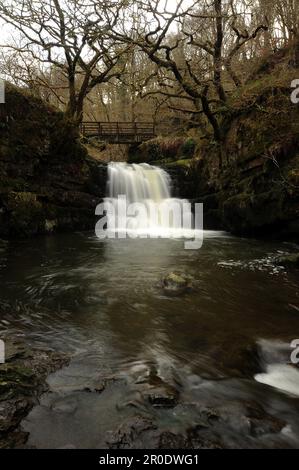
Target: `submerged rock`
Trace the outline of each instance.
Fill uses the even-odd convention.
[[[137,416],[130,418],[126,421],[122,423],[116,431],[111,433],[111,436],[107,440],[107,444],[110,449],[133,449],[145,448],[144,441],[148,437],[148,433],[152,434],[152,432],[156,430],[157,426],[148,418],[141,416],[137,415]]]
[[[270,439],[278,448],[286,445],[282,432],[286,423],[269,413],[261,406],[254,401],[250,402],[236,400],[215,408],[202,406],[198,403],[187,403],[178,405],[175,416],[170,409],[167,416],[172,416],[170,421],[162,423],[159,415],[149,417],[138,414],[122,422],[116,430],[112,431],[107,442],[108,447],[114,449],[138,449],[142,448],[153,449],[210,449],[233,448],[264,448],[266,443],[265,438]],[[180,417],[185,416],[188,411],[192,413],[192,421],[185,420],[185,426],[173,426],[173,416],[177,417],[181,424]]]
[[[262,371],[262,369],[259,344],[252,343],[245,336],[239,335],[232,335],[224,341],[214,346],[210,353],[211,356],[215,362],[215,366],[223,373],[230,376],[230,377],[251,378],[256,374]],[[236,345],[232,350],[231,346],[232,344]]]
[[[180,432],[175,432],[171,426],[162,426],[153,418],[146,417],[141,415],[137,415],[126,420],[114,431],[112,431],[110,436],[106,442],[110,449],[201,449],[211,449],[222,448],[220,440],[217,436],[213,435],[212,429],[212,425],[202,426],[195,426]],[[204,434],[199,433],[204,428]]]
[[[68,363],[68,357],[63,354],[45,350],[33,349],[22,343],[10,341],[6,343],[6,364],[0,364],[0,448],[11,448],[23,446],[28,438],[28,434],[21,431],[19,427],[20,423],[36,403],[38,396],[47,390],[47,385],[45,381],[48,375]]]
[[[286,267],[291,268],[299,268],[299,253],[295,253],[295,254],[284,255],[277,258],[276,263],[277,265]]]
[[[135,416],[122,423],[116,431],[112,432],[110,437],[107,441],[107,445],[111,449],[173,449],[222,448],[217,439],[212,440],[208,439],[203,436],[199,438],[196,434],[195,430],[192,434],[191,430],[183,434],[174,432],[169,429],[163,429],[151,419],[140,415]]]
[[[72,396],[69,397],[66,397],[60,398],[52,404],[51,408],[54,412],[68,414],[74,414],[78,407],[78,403],[76,398]]]
[[[260,405],[253,401],[249,402],[243,401],[245,402],[236,402],[220,408],[218,410],[222,425],[225,424],[226,429],[231,429],[233,433],[243,435],[245,439],[260,438],[265,435],[269,435],[278,436],[286,424],[280,419],[270,414]]]
[[[246,416],[250,423],[250,434],[255,437],[261,436],[265,434],[279,434],[284,427],[286,423],[275,417],[266,412],[259,404],[254,402],[252,403],[246,403]]]
[[[162,287],[165,293],[171,295],[181,295],[189,292],[193,290],[192,282],[193,278],[189,275],[184,274],[175,272],[171,272],[163,278],[162,283]]]
[[[102,379],[104,380],[99,379],[93,381],[92,386],[85,387],[84,390],[85,391],[92,393],[92,392],[101,393],[105,390],[108,380]]]
[[[166,431],[161,433],[159,437],[158,444],[158,448],[161,449],[184,449],[191,448],[188,440],[185,436],[168,431]]]

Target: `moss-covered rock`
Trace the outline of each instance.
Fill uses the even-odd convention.
[[[95,225],[95,208],[105,194],[107,167],[88,157],[85,147],[81,145],[77,128],[59,112],[45,104],[25,91],[6,84],[6,103],[0,106],[0,191],[0,238],[27,237],[41,233],[50,233],[61,230],[92,229]]]
[[[193,195],[196,200],[204,202],[204,221],[213,222],[208,228],[224,228],[236,234],[255,236],[262,235],[298,239],[299,227],[299,106],[291,103],[291,81],[299,76],[298,62],[291,58],[298,56],[299,42],[263,60],[248,82],[229,96],[228,111],[223,114],[221,125],[225,136],[221,146],[222,164],[219,168],[220,146],[207,139],[201,141],[197,148],[187,177],[195,182],[191,187],[196,188]]]
[[[160,164],[170,164],[174,162],[187,160],[192,158],[194,154],[196,145],[193,138],[187,136],[158,137],[143,143],[136,147],[132,147],[129,156],[129,163],[140,163],[142,162]]]
[[[164,277],[162,281],[162,287],[164,292],[169,295],[181,295],[189,292],[193,290],[192,281],[192,277],[184,273],[172,272]]]
[[[288,268],[299,268],[299,253],[294,253],[296,254],[291,254],[287,255],[279,256],[276,261],[276,264],[280,266],[284,266]]]

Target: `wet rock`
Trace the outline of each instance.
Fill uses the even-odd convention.
[[[178,404],[179,396],[178,390],[173,386],[166,383],[158,377],[154,377],[156,378],[152,378],[148,384],[148,389],[142,392],[143,396],[147,399],[152,406],[157,407],[161,407],[170,408],[174,407]]]
[[[93,382],[92,385],[84,388],[84,391],[92,393],[93,392],[101,394],[105,389],[107,384],[107,381],[105,380],[97,380]]]
[[[180,420],[180,430],[173,426],[173,421],[161,423],[157,417],[150,418],[140,415],[133,417],[122,423],[116,431],[111,432],[111,436],[107,442],[109,448],[120,449],[128,448],[133,449],[145,448],[150,449],[211,449],[234,448],[249,448],[264,447],[264,437],[270,438],[275,446],[283,445],[281,432],[285,427],[285,423],[267,412],[258,404],[254,402],[247,402],[237,401],[215,408],[201,406],[197,403],[182,404],[178,405],[176,416],[179,417],[181,411],[192,411],[192,422],[186,421],[185,427]]]
[[[211,449],[222,448],[219,438],[214,435],[211,424],[208,429],[199,426],[195,426],[179,433],[170,428],[161,427],[150,418],[138,415],[122,423],[116,431],[112,432],[110,437],[107,441],[108,447],[112,449],[138,449],[142,448],[153,449]],[[205,429],[205,434],[200,434],[201,429]]]
[[[294,253],[296,254],[291,254],[278,257],[276,260],[276,264],[280,266],[283,266],[289,268],[299,268],[299,253]]]
[[[174,432],[169,429],[162,429],[149,418],[142,416],[136,416],[129,419],[125,422],[121,424],[117,431],[112,433],[111,436],[107,442],[108,447],[111,449],[138,449],[142,448],[153,449],[182,449],[205,448],[219,448],[217,443],[206,439],[203,437],[200,439],[188,432],[184,434]]]
[[[239,434],[245,439],[259,438],[264,435],[268,435],[270,434],[275,435],[279,434],[284,427],[286,423],[265,411],[264,408],[255,402],[236,402],[225,407],[218,409],[219,414],[223,428],[223,424],[226,430],[237,437]]]
[[[248,418],[250,425],[250,434],[255,437],[261,436],[265,434],[275,434],[280,433],[283,428],[284,428],[286,423],[275,417],[267,413],[261,406],[254,402],[252,403],[246,403],[246,417]]]
[[[129,419],[125,422],[120,425],[116,432],[112,432],[111,435],[107,441],[107,444],[110,449],[131,449],[146,448],[145,441],[149,438],[147,433],[150,433],[151,435],[150,439],[152,439],[152,434],[157,428],[157,426],[148,418],[141,416],[136,416]]]
[[[186,274],[177,273],[175,272],[171,272],[164,277],[162,281],[162,287],[165,293],[169,295],[181,295],[189,292],[193,290],[192,281],[192,277]]]
[[[259,347],[256,343],[248,344],[248,338],[241,336],[233,336],[218,345],[210,354],[215,362],[215,366],[221,369],[224,373],[234,377],[244,377],[251,378],[256,374],[262,371]]]
[[[19,423],[20,416],[25,416],[30,410],[32,405],[32,401],[27,398],[20,398],[18,399],[15,397],[10,400],[2,400],[1,396],[0,407],[0,449],[3,438],[7,432],[15,430],[15,429]]]
[[[169,431],[165,431],[160,434],[157,447],[161,449],[219,449],[223,448],[219,438],[217,437],[211,432],[212,428],[211,424],[203,426],[201,425],[196,425],[186,430],[184,434],[177,434]]]
[[[230,402],[217,408],[203,407],[195,403],[181,405],[187,410],[193,411],[194,423],[185,430],[186,442],[187,448],[196,449],[240,448],[260,447],[263,437],[271,435],[274,440],[276,437],[278,444],[280,437],[280,433],[285,426],[283,421],[265,411],[260,405],[255,402],[247,402],[238,401]]]
[[[187,448],[192,449],[221,449],[225,447],[218,436],[213,434],[213,430],[205,430],[204,433],[201,433],[201,428],[200,431],[197,427],[189,430],[188,433]]]
[[[178,396],[176,392],[177,391],[161,389],[161,391],[157,390],[148,394],[148,400],[154,407],[158,407],[171,408],[176,406],[178,402]]]
[[[190,441],[184,436],[180,434],[176,434],[172,432],[168,431],[165,431],[160,434],[158,441],[158,446],[156,446],[160,449],[190,449]]]
[[[52,410],[59,413],[72,414],[77,410],[78,406],[77,400],[73,397],[69,397],[67,398],[63,398],[56,401],[52,406]]]
[[[147,376],[145,376],[143,380],[139,380],[135,382],[134,388],[140,393],[143,399],[149,402],[152,406],[157,407],[171,408],[175,407],[178,403],[179,399],[179,393],[178,388],[179,384],[175,384],[173,380],[171,381],[174,383],[169,383],[164,380],[158,375],[157,370],[153,367],[149,372]]]
[[[89,157],[86,148],[80,144],[78,129],[61,114],[40,100],[7,83],[6,88],[6,114],[11,117],[4,128],[0,127],[0,236],[5,239],[30,237],[37,234],[46,234],[58,231],[92,229],[95,224],[95,208],[106,194],[107,166]]]
[[[86,385],[81,388],[76,387],[72,390],[77,392],[82,391],[90,393],[96,393],[101,394],[106,388],[108,384],[113,382],[117,379],[113,378],[107,378],[103,379],[99,378],[95,378],[95,379],[88,380]]]
[[[48,375],[68,363],[68,356],[51,351],[36,349],[19,342],[6,341],[6,364],[0,364],[0,448],[6,448],[19,447],[25,443],[28,435],[20,431],[19,426],[24,417],[25,417],[36,403],[38,396],[48,389],[45,381]]]

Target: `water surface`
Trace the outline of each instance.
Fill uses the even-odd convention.
[[[255,380],[255,375],[269,373],[269,366],[285,366],[289,360],[291,341],[299,336],[299,307],[298,272],[288,272],[274,265],[273,257],[280,253],[291,252],[297,248],[289,244],[240,239],[215,233],[207,234],[202,249],[195,251],[184,250],[183,240],[99,240],[92,234],[76,233],[1,244],[0,288],[1,292],[1,330],[8,334],[18,335],[35,346],[47,347],[71,353],[70,365],[49,377],[50,393],[44,395],[39,406],[35,407],[23,424],[24,429],[30,432],[28,445],[41,448],[62,447],[107,447],[119,425],[138,415],[153,419],[162,429],[183,435],[199,421],[201,407],[210,407],[221,411],[227,421],[213,432],[225,447],[299,447],[299,387],[296,376],[287,369],[292,390],[279,390],[279,382],[286,376],[277,374],[270,384]],[[173,408],[155,408],[144,398],[142,384],[150,377],[157,377],[179,392],[179,404]],[[281,432],[253,432],[249,428],[242,408],[249,403],[257,404],[270,415],[284,421]],[[161,288],[161,278],[176,269],[194,277],[194,291],[180,297],[168,297]],[[104,378],[106,386],[102,392]]]

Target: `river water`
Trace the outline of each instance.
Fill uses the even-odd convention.
[[[1,329],[7,333],[18,335],[33,345],[68,352],[71,356],[70,365],[49,377],[50,393],[45,394],[23,423],[23,428],[31,434],[27,445],[42,448],[57,447],[96,448],[107,447],[116,442],[115,431],[130,420],[148,418],[164,432],[185,436],[202,423],[204,413],[215,413],[217,417],[205,427],[205,440],[226,447],[299,447],[299,392],[298,369],[287,364],[290,360],[290,343],[299,336],[299,307],[298,272],[288,272],[274,265],[273,259],[277,254],[294,251],[294,245],[241,239],[207,231],[202,249],[193,251],[185,250],[182,240],[143,239],[99,240],[93,234],[79,233],[38,238],[34,240],[9,242],[1,245],[0,287],[1,291]],[[179,297],[166,296],[160,285],[161,278],[173,270],[185,271],[194,278],[194,290]],[[175,407],[158,407],[149,402],[145,385],[157,381],[176,390],[179,397]],[[156,446],[153,435],[145,433],[128,446]]]
[[[290,364],[292,349],[289,345],[299,337],[299,306],[298,271],[286,271],[273,262],[278,255],[299,250],[295,245],[240,239],[218,232],[204,232],[204,243],[200,250],[186,250],[183,239],[175,238],[180,231],[176,219],[171,227],[163,225],[160,215],[154,222],[143,214],[139,221],[142,233],[161,234],[169,227],[169,238],[99,239],[92,233],[78,233],[41,237],[34,240],[3,242],[0,247],[0,328],[5,336],[19,337],[36,347],[65,352],[70,355],[70,364],[48,378],[50,390],[22,423],[23,429],[30,433],[27,446],[41,448],[194,447],[299,447],[299,368]],[[112,164],[109,168],[108,199],[115,207],[119,194],[125,194],[129,202],[143,203],[149,208],[162,201],[183,207],[184,201],[171,199],[171,181],[163,170],[145,165]],[[171,295],[163,290],[162,279],[176,270],[193,278],[192,289],[182,295]]]

